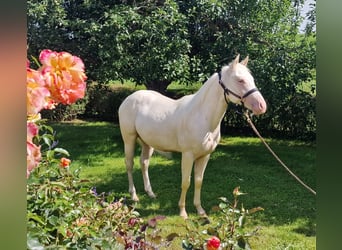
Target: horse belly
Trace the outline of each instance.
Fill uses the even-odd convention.
[[[143,123],[144,126],[141,126],[141,125],[137,119],[136,127],[138,135],[139,138],[145,143],[156,149],[163,151],[178,151],[177,142],[177,138],[172,129],[167,129],[165,128],[165,124],[160,123],[153,123],[151,122],[147,123]]]
[[[192,120],[186,119],[183,123],[179,128],[178,134],[183,136],[179,136],[179,144],[183,146],[184,151],[192,152],[195,158],[212,153],[216,148],[220,140],[220,126],[218,126],[213,130],[203,124],[199,121],[195,119],[196,120]]]
[[[157,106],[152,107],[154,108],[148,107],[137,114],[135,125],[139,138],[147,144],[151,146],[156,149],[164,151],[178,151],[178,145],[175,126],[173,117],[171,112],[166,110],[162,110]]]

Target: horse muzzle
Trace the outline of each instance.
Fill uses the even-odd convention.
[[[251,109],[254,115],[260,115],[265,113],[267,109],[267,105],[265,101],[262,98],[258,100],[251,105]]]

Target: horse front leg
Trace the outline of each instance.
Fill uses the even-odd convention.
[[[185,220],[188,216],[185,208],[186,198],[186,194],[188,189],[190,185],[190,181],[192,169],[193,161],[193,157],[192,153],[182,153],[181,169],[182,175],[181,191],[181,195],[178,203],[180,210],[180,216],[184,218]]]
[[[140,158],[140,162],[142,173],[144,184],[144,188],[146,192],[151,198],[155,198],[156,196],[152,190],[152,188],[151,186],[148,172],[149,164],[150,157],[152,156],[153,152],[154,149],[148,145],[144,143],[142,143],[142,150]]]
[[[198,214],[198,215],[207,217],[205,210],[202,208],[201,203],[201,189],[203,181],[203,178],[206,166],[210,157],[210,154],[208,154],[204,156],[195,160],[194,171],[194,183],[195,187],[194,194],[194,204],[197,210]]]

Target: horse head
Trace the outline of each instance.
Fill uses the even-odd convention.
[[[238,55],[229,65],[222,68],[222,73],[219,74],[220,79],[219,80],[221,85],[224,89],[225,93],[230,101],[238,104],[242,104],[256,115],[262,114],[266,112],[267,106],[265,101],[259,90],[255,87],[254,79],[247,67],[248,60],[248,56],[240,62],[239,61],[240,56]]]

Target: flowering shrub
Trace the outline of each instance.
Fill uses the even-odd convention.
[[[198,220],[187,220],[187,233],[182,245],[183,249],[190,250],[194,250],[196,249],[201,250],[205,249],[210,250],[224,250],[251,249],[251,248],[247,239],[253,236],[258,232],[259,228],[257,228],[252,232],[246,232],[244,228],[245,223],[248,216],[258,211],[262,210],[264,208],[258,207],[250,209],[245,209],[242,205],[240,210],[238,207],[238,197],[245,194],[241,192],[237,186],[233,191],[234,200],[231,202],[225,197],[220,197],[221,202],[220,202],[218,207],[214,207],[214,211],[218,211],[218,222],[214,224],[209,223],[208,218],[201,218]],[[208,228],[202,229],[206,224],[209,224]]]
[[[111,194],[97,193],[95,188],[92,188],[89,181],[79,177],[79,169],[72,171],[69,167],[71,160],[63,156],[68,156],[68,152],[63,149],[56,147],[57,143],[54,139],[54,131],[48,126],[40,125],[43,135],[37,135],[35,139],[42,149],[42,157],[37,167],[30,174],[27,187],[27,249],[34,249],[150,249],[157,249],[161,246],[168,246],[176,235],[169,235],[165,240],[158,234],[162,231],[157,228],[157,221],[164,219],[164,216],[157,216],[145,222],[133,208],[127,205],[125,199],[115,197]]]
[[[83,179],[79,178],[79,170],[72,171],[67,167],[63,167],[63,160],[61,161],[51,161],[43,167],[41,165],[32,172],[27,189],[27,245],[28,249],[145,249],[148,245],[149,249],[157,249],[161,244],[166,245],[170,242],[160,240],[156,226],[156,221],[164,218],[161,217],[153,218],[146,222],[139,218],[139,214],[131,207],[127,205],[124,199],[117,198],[110,194],[97,194],[95,189],[90,186],[88,181]]]
[[[35,167],[37,167],[41,159],[40,146],[34,141],[39,132],[39,128],[36,124],[40,119],[40,111],[43,109],[53,109],[57,103],[70,104],[85,96],[86,81],[87,78],[84,72],[84,65],[81,59],[66,52],[57,52],[45,49],[41,52],[39,58],[41,65],[37,70],[31,69],[28,60],[27,63],[27,127],[27,179]]]

